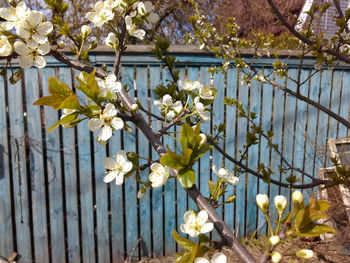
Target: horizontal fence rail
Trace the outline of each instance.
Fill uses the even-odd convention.
[[[191,209],[196,210],[195,204],[175,180],[169,180],[165,187],[148,192],[143,199],[137,200],[138,185],[134,176],[126,180],[122,186],[103,183],[104,169],[102,162],[104,157],[114,155],[120,149],[135,152],[144,157],[158,159],[155,151],[151,148],[144,135],[132,127],[132,133],[115,132],[107,147],[100,146],[95,140],[96,135],[89,131],[86,121],[71,129],[59,128],[47,134],[47,129],[60,118],[60,113],[46,107],[33,106],[33,102],[42,96],[48,94],[48,77],[55,76],[73,88],[79,73],[48,57],[47,67],[41,70],[34,68],[25,70],[23,80],[12,86],[6,77],[0,79],[0,255],[8,258],[14,250],[19,253],[19,262],[121,262],[131,254],[135,245],[140,242],[132,256],[135,261],[144,256],[161,256],[174,255],[178,248],[171,235],[173,229],[179,230],[185,211]],[[200,53],[177,53],[181,79],[196,80],[212,85],[218,90],[217,98],[212,107],[213,112],[212,121],[202,124],[202,131],[209,133],[222,123],[226,124],[225,138],[219,145],[230,155],[239,160],[249,127],[246,120],[238,117],[236,110],[221,103],[226,95],[242,102],[246,111],[257,113],[257,122],[266,130],[274,130],[273,141],[290,163],[317,177],[318,168],[330,166],[330,162],[325,154],[327,138],[340,138],[349,135],[346,127],[315,108],[275,87],[255,81],[249,86],[241,83],[242,72],[232,68],[225,74],[210,75],[207,70],[212,66],[220,65],[220,60],[208,54]],[[350,68],[343,65],[313,74],[313,60],[309,58],[299,70],[299,59],[290,59],[288,76],[305,80],[312,75],[300,88],[300,93],[330,109],[344,118],[349,120],[350,82]],[[225,197],[236,193],[236,202],[219,208],[218,212],[229,226],[240,237],[251,235],[257,228],[259,233],[266,234],[265,218],[255,204],[256,193],[268,193],[271,197],[280,194],[290,197],[290,189],[267,184],[250,174],[246,173],[240,176],[240,183],[235,187],[229,186]],[[121,78],[123,83],[128,85],[130,95],[142,103],[147,110],[159,115],[159,109],[152,104],[156,98],[151,91],[156,85],[167,82],[171,77],[167,70],[146,52],[128,53],[122,58]],[[272,178],[286,183],[286,177],[280,174],[281,157],[269,148],[263,138],[260,143],[249,148],[248,157],[243,162],[251,168],[257,170],[259,163],[265,163],[275,171]],[[207,180],[217,180],[211,169],[211,165],[222,166],[232,170],[235,165],[213,149],[196,163],[197,184],[204,195],[209,196]],[[113,53],[103,52],[91,56],[92,64],[112,66],[114,61]],[[270,73],[273,59],[265,58],[255,64],[260,72]],[[276,81],[294,91],[298,88],[292,80],[278,79]],[[159,121],[146,117],[152,128],[158,130],[162,125]],[[180,146],[166,135],[163,142],[174,149]],[[149,169],[140,173],[142,179],[147,180]],[[310,178],[295,173],[304,182],[311,182]],[[84,96],[77,91],[79,97],[83,102]],[[170,131],[179,131],[180,127],[174,127]],[[219,239],[218,233],[213,233],[214,238]],[[312,189],[304,192],[310,196]]]

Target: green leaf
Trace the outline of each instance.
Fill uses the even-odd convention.
[[[234,202],[236,200],[236,196],[234,195],[230,195],[226,200],[227,203]]]
[[[77,109],[77,110],[81,109],[81,107],[77,98],[75,94],[73,94],[68,97],[59,105],[58,109]]]
[[[62,82],[58,79],[54,77],[50,77],[48,81],[49,85],[48,90],[49,88],[49,93],[52,95],[57,95],[57,96],[62,98],[66,98],[72,94],[73,94],[73,92],[66,84]]]
[[[160,163],[163,165],[165,165],[174,169],[179,169],[183,168],[182,163],[181,165],[180,159],[176,159],[169,154],[171,153],[165,153],[160,159]]]
[[[215,185],[216,185],[213,181],[209,180],[208,179],[208,184],[211,197],[212,196],[214,196],[215,192]]]
[[[300,236],[312,237],[316,237],[322,234],[329,233],[336,233],[336,232],[331,226],[319,224],[310,224],[300,229],[299,230],[299,231],[295,233]]]
[[[210,243],[211,242],[209,237],[207,235],[201,234],[200,233],[198,240],[200,244]]]
[[[188,188],[192,187],[196,180],[195,174],[194,170],[190,169],[191,170],[185,169],[181,169],[178,174],[177,178],[180,183],[184,188]]]
[[[192,149],[188,148],[182,151],[181,162],[183,166],[188,166],[190,164],[192,153],[193,152]]]
[[[84,78],[82,79],[78,77],[77,76],[78,83],[79,81],[80,86],[75,86],[75,87],[83,92],[87,97],[93,101],[96,101],[99,93],[99,88],[97,82],[95,78],[95,71],[94,71],[90,74],[84,72],[83,75]]]
[[[193,130],[191,126],[187,123],[186,123],[182,126],[180,140],[182,149],[192,148],[190,146],[190,140],[193,139]]]
[[[74,112],[73,114],[70,114],[61,119],[48,129],[48,132],[50,132],[55,129],[60,125],[68,123],[75,120],[77,116]]]
[[[174,231],[172,232],[174,240],[176,241],[178,245],[187,250],[193,250],[194,246],[196,245],[195,243],[179,235],[176,230],[172,230]]]

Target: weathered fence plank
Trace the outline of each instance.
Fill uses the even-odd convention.
[[[17,252],[20,257],[20,262],[27,263],[31,262],[33,253],[31,244],[30,223],[29,187],[30,187],[27,176],[26,151],[27,144],[25,134],[25,127],[23,105],[22,100],[24,95],[21,82],[17,82],[15,85],[11,85],[8,89],[9,103],[8,107],[9,111],[10,125],[11,155],[12,165],[13,191],[15,215],[16,230],[17,244]]]
[[[76,143],[75,128],[73,129],[62,129],[62,144],[63,148],[62,150],[64,167],[65,193],[70,198],[65,198],[66,213],[67,237],[67,244],[68,262],[79,262],[81,258],[80,253],[80,243],[79,220],[79,210],[78,201],[79,197],[78,192],[78,178],[76,160],[77,148]],[[70,86],[73,84],[71,68],[60,68],[59,72],[60,80]]]
[[[42,126],[37,124],[42,123],[40,107],[32,105],[40,96],[38,82],[38,70],[33,68],[26,71],[24,78],[27,89],[26,90],[27,119],[30,116],[31,121],[27,121],[29,158],[31,184],[33,219],[34,247],[35,247],[35,262],[49,262],[48,234],[46,212],[46,201],[45,186],[46,184],[43,157],[43,149]]]
[[[164,204],[163,189],[165,187],[159,187],[161,188],[152,189],[152,221],[153,252],[153,256],[163,256],[164,240],[164,233],[163,228],[164,222],[163,213],[164,209],[163,204]],[[161,68],[158,66],[150,66],[150,85],[151,89],[155,88],[161,84]],[[157,115],[161,117],[159,107],[155,106],[154,102],[156,99],[156,95],[152,91],[151,96],[151,112]],[[161,127],[161,122],[152,117],[152,128],[155,130],[159,130]],[[158,156],[154,149],[152,149],[152,159],[158,160]]]
[[[0,76],[0,131],[1,129],[0,138],[0,212],[0,236],[5,237],[0,239],[0,255],[7,258],[10,257],[13,250],[13,241],[15,233],[13,233],[12,229],[14,222],[12,222],[12,213],[11,200],[10,159],[10,151],[8,139],[8,134],[7,115],[6,117],[8,107],[5,99],[7,90],[6,91],[7,85],[5,76]]]
[[[46,159],[49,203],[50,210],[49,211],[51,247],[52,262],[65,262],[65,242],[64,229],[63,198],[63,189],[64,187],[61,167],[60,144],[60,140],[59,129],[56,129],[48,133],[48,129],[58,121],[58,112],[50,107],[44,107],[46,136]],[[52,68],[43,68],[42,73],[43,96],[49,96],[48,87],[48,79],[53,76],[56,76],[56,71]]]

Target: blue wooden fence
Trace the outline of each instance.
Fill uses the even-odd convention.
[[[133,133],[116,132],[108,147],[102,147],[94,141],[96,136],[89,132],[86,121],[74,129],[57,129],[50,133],[45,131],[59,119],[59,113],[49,108],[33,106],[33,102],[47,93],[48,78],[55,75],[72,87],[78,73],[48,57],[48,65],[44,70],[30,69],[25,71],[23,81],[11,86],[6,77],[0,79],[0,255],[8,258],[13,251],[19,252],[21,262],[121,262],[130,254],[138,239],[143,238],[134,255],[135,260],[142,256],[154,256],[171,255],[178,249],[171,235],[172,228],[178,230],[186,210],[196,208],[195,204],[186,196],[185,192],[174,180],[170,180],[163,189],[155,189],[147,193],[141,201],[137,200],[138,185],[134,177],[129,178],[122,187],[103,183],[104,170],[102,161],[105,156],[111,156],[121,149],[137,152],[142,156],[158,158],[143,135],[132,127]],[[346,136],[348,132],[346,128],[315,108],[290,96],[273,86],[254,82],[249,86],[241,85],[241,73],[236,69],[230,69],[226,75],[218,74],[211,77],[207,70],[211,66],[220,64],[219,60],[205,53],[183,53],[174,54],[180,61],[179,71],[182,79],[199,80],[204,84],[212,82],[218,90],[217,99],[213,105],[213,121],[203,124],[203,130],[210,132],[213,127],[223,122],[227,125],[225,140],[219,144],[232,156],[239,159],[239,151],[244,144],[248,128],[246,120],[238,118],[236,110],[221,103],[225,95],[239,99],[247,110],[256,112],[258,121],[266,129],[272,129],[275,134],[273,142],[278,144],[285,157],[295,166],[317,176],[317,168],[329,166],[329,160],[321,153],[325,151],[327,138],[338,138]],[[239,236],[249,235],[258,228],[260,233],[265,233],[264,217],[256,208],[255,199],[256,193],[268,193],[271,197],[279,194],[290,195],[290,190],[266,184],[250,174],[242,174],[237,188],[229,187],[227,195],[237,194],[237,201],[217,210],[223,216],[229,227],[236,230]],[[122,59],[122,82],[130,88],[129,93],[156,115],[160,112],[153,104],[155,97],[151,91],[157,84],[164,83],[170,78],[169,73],[147,52],[129,52]],[[350,72],[348,67],[340,66],[317,73],[300,88],[301,94],[324,105],[348,120],[350,95]],[[223,164],[230,169],[235,166],[215,150],[205,155],[196,166],[199,189],[208,196],[207,179],[216,179],[210,168],[213,164],[219,166]],[[281,178],[278,167],[281,163],[280,157],[269,149],[263,139],[260,144],[250,148],[246,162],[251,168],[256,168],[261,161],[275,170],[274,179],[285,181],[285,177]],[[104,52],[91,55],[91,62],[96,65],[113,65],[113,54]],[[288,61],[289,75],[297,79],[300,60],[293,58]],[[300,73],[301,81],[313,73],[311,59],[306,59]],[[263,59],[257,65],[261,71],[270,72],[272,59]],[[296,84],[289,80],[277,80],[292,90],[296,90]],[[174,141],[166,137],[163,142],[173,148],[178,147]],[[160,123],[152,119],[148,119],[154,129],[161,127]],[[140,174],[145,179],[149,173],[148,169]],[[309,178],[300,177],[305,182],[310,182]],[[212,237],[219,238],[215,232]]]

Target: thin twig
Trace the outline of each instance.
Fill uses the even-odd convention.
[[[334,5],[338,13],[340,18],[344,18],[344,15],[341,9],[339,2],[339,0],[333,0]],[[346,23],[345,28],[346,33],[349,33],[349,28],[347,24]]]
[[[132,251],[127,262],[130,263],[131,263],[131,260],[135,251],[139,244],[142,240],[143,239],[139,238],[134,246]]]

